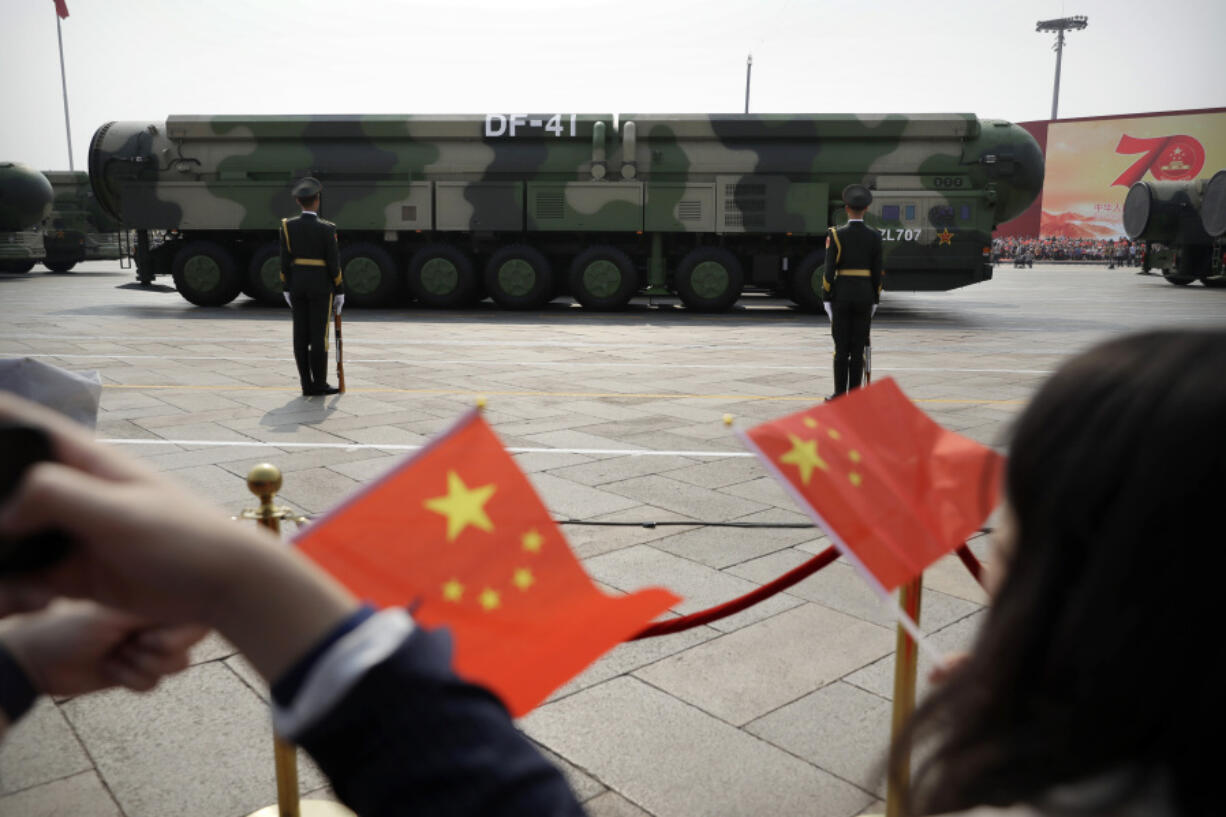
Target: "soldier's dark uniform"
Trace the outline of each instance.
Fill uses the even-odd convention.
[[[293,312],[293,348],[304,395],[336,393],[335,388],[326,384],[327,364],[326,332],[333,297],[344,293],[338,250],[335,225],[310,212],[304,212],[298,216],[282,220],[280,234],[281,278]],[[299,182],[292,191],[296,199],[311,198],[322,190],[322,184],[308,176]]]
[[[831,328],[834,341],[834,395],[838,396],[861,385],[864,366],[864,350],[869,341],[872,310],[879,300],[884,278],[883,265],[883,240],[880,232],[868,226],[861,220],[852,220],[840,228],[829,228],[823,286],[823,299],[831,305]],[[871,202],[871,193],[864,185],[852,184],[843,190],[843,202],[853,209],[866,208]]]

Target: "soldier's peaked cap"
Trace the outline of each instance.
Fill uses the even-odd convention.
[[[872,200],[872,195],[870,190],[865,185],[859,184],[850,184],[843,189],[842,194],[842,198],[845,205],[854,209],[863,209],[868,207]]]
[[[319,180],[311,176],[307,176],[297,181],[292,190],[292,195],[297,199],[309,199],[313,198],[322,191],[322,185]]]

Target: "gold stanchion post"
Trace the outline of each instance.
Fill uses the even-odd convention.
[[[296,746],[274,734],[274,756],[277,792],[277,802],[252,813],[249,817],[356,817],[351,810],[336,802],[316,800],[299,800]],[[275,506],[273,501],[282,484],[282,475],[277,467],[268,463],[262,463],[250,469],[247,480],[248,487],[260,500],[259,509],[242,511],[240,518],[253,519],[279,536],[281,519],[290,519],[299,524],[302,520],[288,508]]]
[[[918,651],[916,641],[899,624],[897,634],[896,662],[894,683],[891,746],[900,739],[902,731],[915,709]],[[886,817],[901,817],[904,797],[910,784],[909,751],[905,761],[900,767],[898,778],[889,780],[886,804]],[[919,624],[922,589],[922,575],[900,588],[899,606],[915,623]]]

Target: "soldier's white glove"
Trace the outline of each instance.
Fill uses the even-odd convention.
[[[283,292],[283,296],[287,304],[292,310],[292,301],[290,293],[286,292]]]
[[[875,317],[875,314],[878,308],[878,304],[874,304],[872,307],[870,314],[870,317]]]
[[[828,301],[823,302],[824,309],[829,318],[832,320],[832,303]]]
[[[339,294],[334,296],[333,306],[334,314],[339,315],[341,314],[345,298],[344,294]]]

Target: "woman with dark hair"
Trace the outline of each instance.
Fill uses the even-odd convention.
[[[1222,626],[1220,503],[1226,486],[1226,331],[1161,331],[1109,341],[1069,361],[1041,388],[1015,425],[1006,475],[1006,500],[995,542],[1003,574],[973,651],[915,713],[906,740],[895,747],[890,770],[897,775],[909,744],[922,747],[909,805],[913,814],[943,814],[994,805],[980,814],[1115,815],[1211,814],[1222,808],[1216,782],[1223,711],[1222,649],[1208,634]]]

